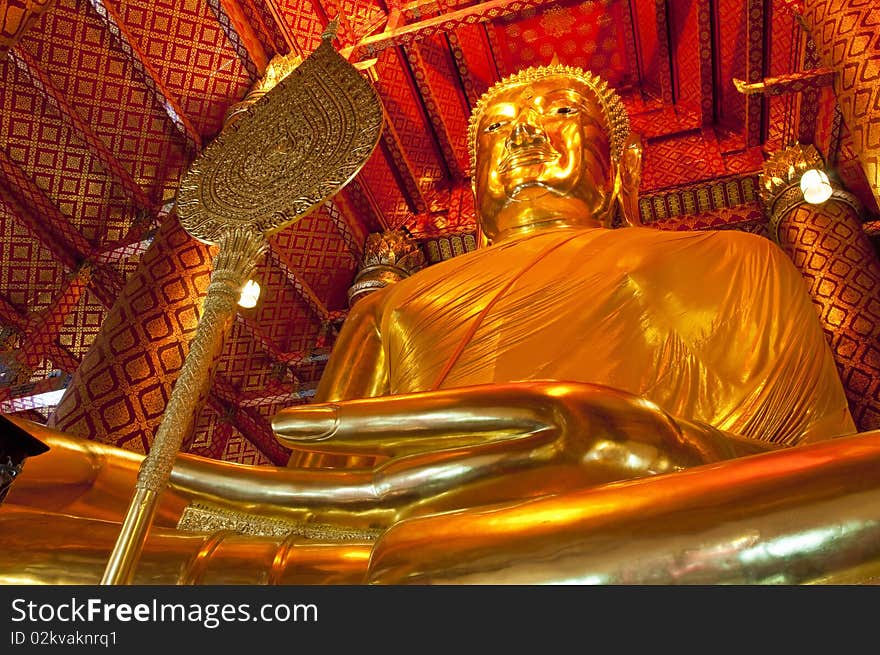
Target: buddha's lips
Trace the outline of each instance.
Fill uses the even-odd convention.
[[[537,146],[539,147],[516,148],[504,157],[499,168],[499,172],[506,172],[514,168],[553,161],[559,157],[559,153],[553,149],[545,146]]]

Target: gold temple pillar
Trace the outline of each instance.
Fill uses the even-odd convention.
[[[802,0],[802,19],[816,46],[824,65],[835,70],[834,91],[844,120],[852,136],[854,147],[876,200],[880,205],[880,50],[876,41],[878,3],[861,0]]]
[[[195,332],[211,274],[211,248],[189,236],[175,217],[169,217],[161,227],[108,314],[99,332],[49,421],[49,425],[73,435],[119,446],[139,452],[148,452]]]
[[[854,196],[839,188],[833,188],[832,196],[822,204],[809,204],[805,201],[799,185],[803,173],[810,168],[823,169],[824,165],[815,147],[794,146],[775,154],[765,163],[761,181],[761,191],[770,220],[771,234],[802,273],[828,339],[845,390],[852,415],[860,431],[880,428],[880,261],[862,226],[860,204]]]

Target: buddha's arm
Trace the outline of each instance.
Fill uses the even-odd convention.
[[[354,306],[348,316],[336,342],[316,392],[315,400],[319,402],[356,398],[365,398],[386,395],[389,391],[386,356],[381,337],[379,311],[381,299],[386,295],[380,291],[368,295]]]
[[[304,420],[299,424],[296,411],[285,412],[283,431],[299,440],[313,428],[336,434],[321,445],[336,444],[344,452],[375,452],[387,456],[383,464],[371,468],[337,471],[242,466],[181,454],[175,463],[167,498],[175,503],[170,519],[188,502],[199,500],[234,509],[358,527],[388,526],[399,518],[562,492],[612,481],[674,471],[695,465],[758,452],[765,446],[738,440],[710,428],[676,421],[653,405],[628,394],[595,385],[534,382],[503,385],[493,385],[338,403],[338,410],[316,427],[315,412],[321,420],[322,407],[304,406]],[[100,518],[121,518],[129,498],[139,455],[102,445],[99,459],[65,434],[42,435],[52,451],[30,459],[10,492],[10,502]],[[40,491],[55,472],[62,472],[69,482],[63,503],[50,505]]]
[[[103,443],[72,437],[55,430],[12,415],[7,418],[49,447],[49,451],[26,459],[21,473],[14,481],[5,502],[56,512],[105,520],[119,520],[130,500],[143,455]],[[159,526],[174,527],[188,499],[171,488],[163,496],[154,522]]]
[[[528,469],[534,485],[535,478],[561,477],[562,468],[571,473],[565,485],[583,486],[674,471],[692,466],[776,449],[772,445],[746,440],[703,425],[676,420],[643,398],[590,383],[523,382],[500,385],[489,385],[290,408],[279,413],[272,424],[279,439],[291,445],[305,445],[332,453],[380,455],[390,459],[375,471],[381,487],[423,496],[425,489],[437,487],[452,490],[473,486],[512,487],[498,495],[516,499],[516,475]]]
[[[199,459],[180,457],[172,475],[172,487],[206,500],[311,520],[365,527],[388,525],[401,518],[563,492],[612,481],[653,475],[768,450],[774,447],[740,439],[705,426],[678,421],[639,397],[609,388],[579,383],[530,382],[477,387],[350,401],[286,410],[274,421],[280,438],[296,444],[320,442],[322,449],[337,449],[342,454],[365,453],[385,456],[385,463],[368,469],[340,471],[247,468]]]
[[[551,382],[524,382],[479,386],[368,399],[294,407],[281,411],[272,422],[279,440],[294,446],[314,445],[329,453],[382,455],[394,459],[414,454],[446,453],[452,449],[477,449],[491,445],[518,448],[517,443],[540,436],[544,443],[552,432],[555,449],[577,459],[586,467],[603,460],[607,466],[620,468],[621,477],[633,477],[771,450],[772,445],[746,440],[700,424],[675,420],[653,404],[625,392],[591,384]]]

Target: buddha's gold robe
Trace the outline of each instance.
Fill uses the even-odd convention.
[[[705,423],[745,437],[789,445],[856,432],[832,356],[801,277],[775,244],[761,237],[733,231],[665,232],[647,228],[573,228],[536,232],[439,263],[360,302],[350,313],[318,390],[318,400],[335,400],[526,380],[558,380],[596,383],[633,393],[653,401],[672,415]]]

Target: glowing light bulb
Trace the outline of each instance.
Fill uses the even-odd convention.
[[[832,188],[827,174],[823,171],[815,169],[809,169],[801,177],[800,185],[805,201],[812,204],[821,204],[830,198],[832,194]]]
[[[248,280],[242,289],[238,304],[240,306],[244,308],[252,308],[256,306],[260,293],[260,285],[254,280]]]

